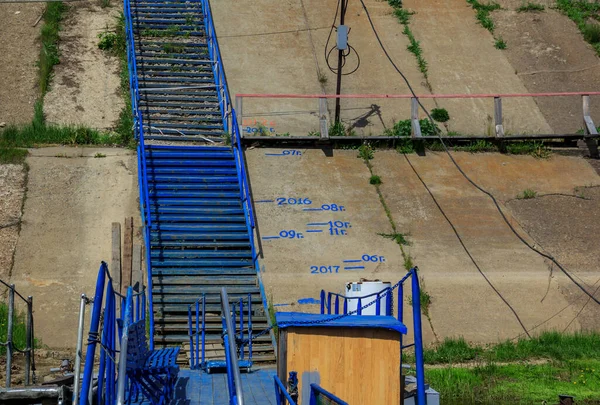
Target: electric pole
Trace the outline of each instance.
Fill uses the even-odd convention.
[[[341,0],[340,23],[337,30],[337,43],[338,55],[337,78],[336,96],[341,94],[342,69],[344,64],[344,53],[347,49],[348,45],[348,27],[344,26],[345,20],[345,15],[347,10],[348,0]],[[335,119],[335,123],[340,122],[340,98],[336,98]]]

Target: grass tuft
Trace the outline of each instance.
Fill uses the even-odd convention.
[[[531,189],[526,189],[516,197],[519,199],[533,199],[537,197],[537,192]]]
[[[596,1],[589,1],[556,0],[556,8],[576,23],[584,38],[588,42],[593,46],[599,56],[600,56],[600,35],[598,26],[599,25],[592,20],[600,21],[600,3]]]
[[[26,157],[27,157],[28,153],[27,149],[18,148],[10,147],[0,147],[0,164],[20,164],[24,162]]]
[[[41,94],[44,95],[48,90],[51,79],[53,67],[59,63],[59,50],[58,46],[59,38],[60,24],[68,7],[61,2],[49,2],[43,17],[44,22],[41,28],[41,33],[40,38],[41,42],[40,55],[38,63],[39,69],[39,82]]]
[[[494,45],[496,49],[502,50],[506,49],[507,46],[505,41],[504,41],[502,37],[499,37],[495,39],[495,41]]]
[[[371,175],[370,180],[369,178],[369,183],[372,185],[378,185],[382,184],[382,181],[380,176],[376,175]]]
[[[523,12],[537,12],[544,11],[545,9],[544,5],[536,3],[528,2],[527,4],[523,4],[519,7],[518,7],[516,11],[520,13]]]
[[[395,242],[399,245],[404,246],[409,246],[410,242],[406,239],[406,235],[398,232],[396,232],[389,234],[380,233],[377,235],[379,235],[387,239],[393,240]]]
[[[443,123],[449,121],[450,117],[448,111],[444,108],[435,108],[431,110],[431,116],[435,121]]]
[[[24,313],[18,313],[16,310],[13,314],[13,343],[18,349],[23,350],[26,348],[26,317]],[[8,305],[4,302],[0,302],[0,342],[6,342],[8,329]],[[6,352],[6,346],[0,346],[0,355],[4,355]],[[34,346],[37,346],[38,341],[34,339]]]
[[[373,147],[368,144],[365,143],[358,148],[358,156],[356,157],[366,161],[371,160],[374,158],[374,151]]]
[[[497,3],[493,2],[485,3],[481,3],[477,0],[466,0],[476,12],[476,18],[481,26],[488,30],[492,35],[494,32],[495,26],[490,14],[492,11],[500,9],[502,7]]]

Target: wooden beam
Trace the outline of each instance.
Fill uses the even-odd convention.
[[[121,224],[117,222],[112,222],[112,257],[111,266],[109,270],[114,282],[113,288],[117,291],[121,291]]]
[[[142,287],[144,284],[144,273],[142,269],[142,246],[138,244],[133,245],[132,268],[132,284],[134,288],[137,292],[141,291]]]
[[[125,294],[128,287],[132,285],[132,259],[133,251],[132,253],[133,245],[133,217],[125,218],[125,227],[123,243],[122,282],[122,286],[121,293]]]

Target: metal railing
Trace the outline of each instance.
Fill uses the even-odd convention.
[[[201,298],[188,306],[188,334],[190,349],[190,354],[189,363],[191,369],[206,369],[206,297],[212,295],[220,295],[220,293],[215,293],[211,294],[203,293]],[[248,361],[251,362],[253,356],[252,339],[244,339],[245,336],[252,337],[252,313],[251,294],[246,298],[242,298],[236,299],[230,298],[232,326],[232,330],[235,338],[239,345],[235,354],[239,354],[239,360],[245,360],[245,346],[248,345]],[[239,313],[239,317],[235,314]]]
[[[297,405],[291,397],[286,388],[278,376],[274,374],[274,381],[276,401],[276,405],[286,405],[286,401],[288,405]]]
[[[144,235],[147,272],[148,302],[150,315],[149,320],[150,324],[149,345],[150,350],[154,350],[154,325],[152,291],[152,272],[150,256],[150,232],[152,224],[152,220],[150,212],[149,195],[147,173],[147,165],[145,151],[144,128],[142,114],[139,107],[140,97],[135,50],[135,43],[131,10],[130,4],[130,0],[124,0],[124,11],[126,35],[127,60],[128,66],[131,103],[133,119],[133,129],[135,138],[138,142],[137,148],[138,162],[138,184],[140,192],[140,210],[142,218],[142,226]]]
[[[130,286],[125,297],[113,288],[113,282],[106,263],[102,262],[99,268],[94,296],[86,353],[84,371],[79,396],[76,400],[78,404],[87,405],[94,403],[114,404],[117,400],[118,386],[123,383],[126,387],[125,374],[117,371],[117,366],[123,367],[121,364],[126,362],[126,345],[123,340],[127,322],[132,320],[139,321],[145,319],[146,307],[146,296],[145,290],[134,293]],[[95,370],[96,345],[100,345],[100,359],[97,370]],[[121,301],[121,313],[117,314],[117,298]],[[95,388],[93,378],[95,373],[97,377]],[[121,352],[116,348],[120,345]]]
[[[318,108],[310,111],[311,115],[315,115],[319,118],[320,139],[335,139],[347,137],[332,136],[328,133],[329,125],[325,100],[330,99],[409,99],[411,112],[410,118],[411,124],[411,138],[437,139],[437,136],[422,136],[421,129],[418,99],[494,99],[494,109],[493,113],[494,121],[493,138],[520,139],[541,138],[545,139],[571,137],[583,137],[587,139],[593,139],[598,137],[598,131],[591,118],[590,105],[590,96],[600,96],[600,92],[596,91],[587,92],[559,92],[537,93],[512,93],[503,94],[499,93],[483,94],[427,94],[414,96],[405,94],[351,94],[337,95],[315,94],[236,94],[237,124],[239,132],[243,134],[243,120],[245,116],[242,109],[245,99],[317,99],[319,104]],[[582,112],[583,134],[547,134],[505,135],[502,100],[512,98],[537,98],[540,97],[581,97]],[[490,136],[466,135],[448,137],[454,139],[467,139],[490,138]],[[249,136],[253,139],[274,139],[277,135],[267,136]],[[369,139],[390,139],[394,136],[364,136]],[[291,136],[287,134],[286,139],[315,139],[305,136]],[[307,127],[304,133],[308,133],[312,129]]]
[[[318,385],[313,383],[314,384],[310,384],[310,396],[309,405],[319,405],[323,404],[340,405],[348,405],[348,403],[342,400],[336,396],[329,392],[324,389]]]
[[[7,329],[6,342],[0,342],[0,345],[6,347],[6,379],[5,384],[6,388],[11,388],[12,370],[12,364],[14,352],[18,352],[25,355],[25,386],[30,385],[32,380],[36,383],[35,370],[35,358],[34,349],[35,343],[34,334],[33,311],[33,297],[29,296],[26,298],[16,290],[14,284],[8,284],[0,279],[0,283],[4,285],[8,288],[8,298]],[[25,332],[26,346],[24,349],[17,348],[14,343],[14,328],[17,315],[15,312],[15,296],[22,300],[26,306]]]
[[[392,300],[394,288],[397,288],[397,319],[403,323],[404,298],[404,284],[410,277],[411,281],[411,300],[413,320],[413,327],[414,343],[406,345],[403,344],[403,338],[401,334],[400,339],[401,345],[400,364],[402,364],[402,350],[409,348],[414,346],[415,354],[415,366],[417,382],[417,405],[425,405],[425,386],[422,331],[421,316],[421,304],[420,300],[421,294],[418,275],[418,268],[412,268],[395,286],[386,288],[381,291],[361,297],[345,297],[336,293],[325,293],[324,289],[321,292],[321,314],[325,314],[326,309],[328,314],[339,314],[362,315],[364,309],[368,306],[376,305],[376,315],[382,315],[393,316],[393,305]],[[348,301],[357,300],[357,310],[348,309]],[[343,301],[343,312],[340,312],[340,301]],[[332,310],[332,298],[335,297],[334,305]],[[383,299],[386,305],[380,304]]]
[[[236,352],[235,334],[230,309],[228,295],[226,290],[223,286],[220,293],[221,299],[222,318],[225,350],[227,374],[227,380],[229,392],[230,405],[243,405],[244,403],[241,380],[241,376],[238,363]]]

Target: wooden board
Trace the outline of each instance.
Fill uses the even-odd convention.
[[[132,265],[132,284],[137,291],[141,291],[142,287],[144,284],[144,273],[142,269],[142,246],[137,244],[133,246]]]
[[[120,291],[121,285],[121,224],[117,222],[112,222],[112,256],[111,265],[109,269],[111,275],[114,281],[114,285],[113,286],[116,291]]]
[[[122,288],[121,293],[125,294],[128,287],[132,285],[132,259],[133,251],[132,253],[133,245],[133,217],[125,218],[125,225],[123,242],[122,267],[122,280],[121,284]]]
[[[298,371],[300,403],[308,404],[309,383],[315,383],[350,404],[370,404],[395,405],[400,403],[400,335],[396,332],[380,329],[308,327],[304,328],[290,327],[287,331],[287,355],[286,366],[287,372]]]

